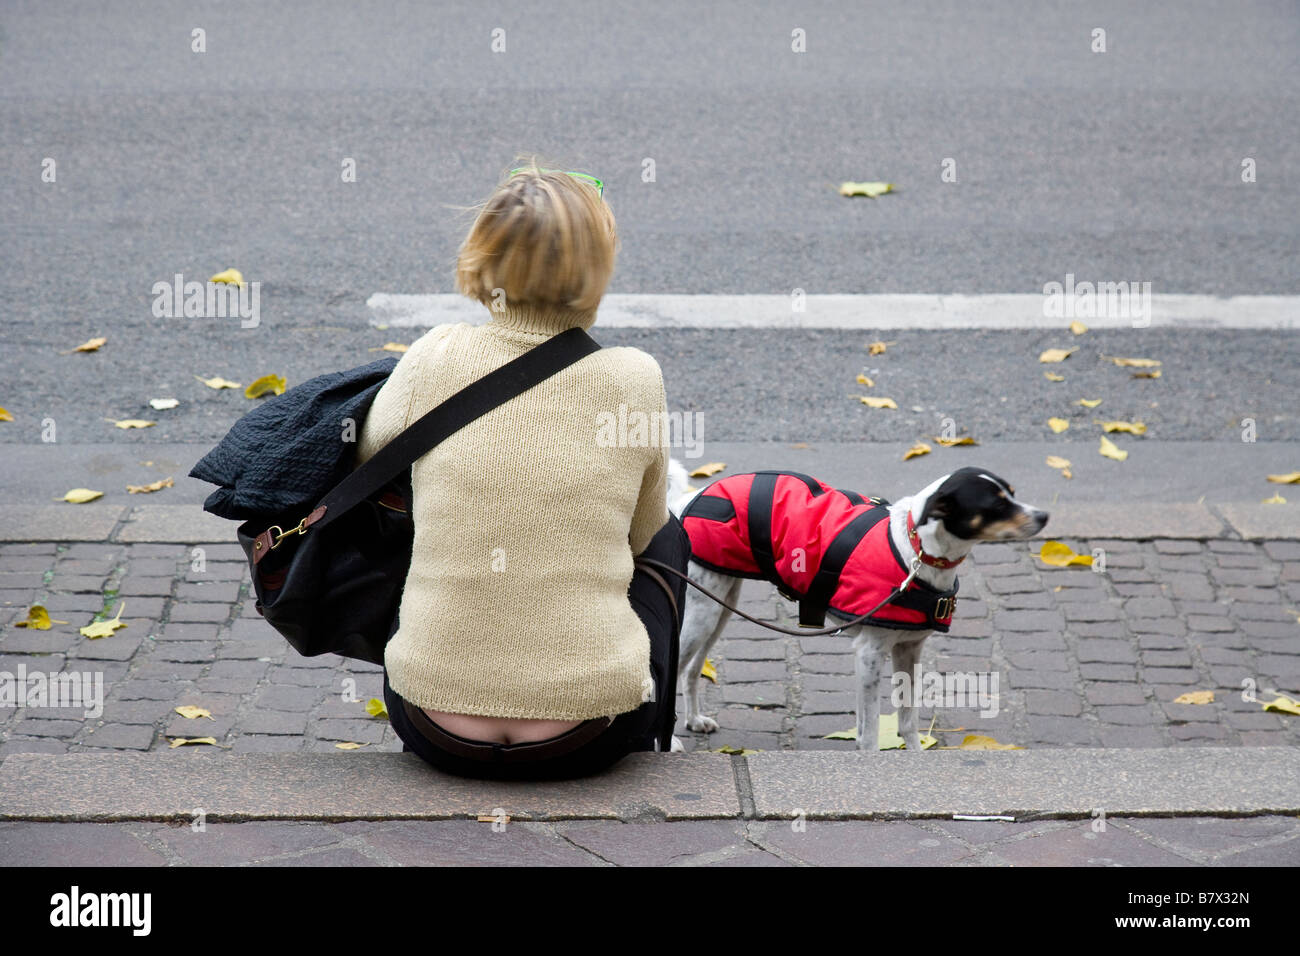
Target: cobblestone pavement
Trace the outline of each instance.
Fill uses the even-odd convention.
[[[801,865],[980,866],[1294,866],[1300,858],[1300,819],[1282,816],[1242,818],[1112,818],[1098,831],[1095,821],[979,822],[927,820],[901,822],[806,821],[802,828],[789,822],[727,820],[645,824],[596,821],[549,823],[509,822],[503,826],[465,820],[316,823],[274,821],[207,825],[200,833],[187,823],[130,822],[113,824],[0,822],[0,866],[97,866],[111,860],[113,866],[217,865],[264,864],[281,866],[486,865],[797,866]]]
[[[923,707],[923,719],[943,744],[957,744],[969,732],[1024,746],[1161,747],[1183,745],[1283,745],[1300,743],[1300,718],[1269,713],[1242,696],[1243,681],[1251,681],[1262,699],[1300,689],[1300,542],[1068,541],[1079,552],[1103,551],[1106,571],[1049,568],[1034,558],[1029,544],[981,546],[961,575],[961,595],[951,633],[927,640],[922,667],[943,672],[988,672],[1000,681],[997,716],[981,717],[976,708]],[[168,748],[170,738],[212,737],[235,752],[333,751],[340,742],[364,744],[368,749],[401,750],[386,720],[367,715],[364,702],[381,694],[381,669],[332,657],[301,658],[255,613],[242,551],[234,544],[205,545],[200,557],[186,544],[0,544],[0,673],[102,672],[105,698],[102,716],[86,718],[80,708],[0,706],[0,753]],[[854,744],[821,737],[854,726],[853,660],[845,637],[781,637],[736,619],[715,651],[720,684],[704,684],[703,709],[722,725],[712,736],[679,731],[688,748],[847,749]],[[756,616],[794,626],[790,607],[764,584],[748,582],[741,600]],[[76,629],[124,601],[127,627],[102,640],[83,638]],[[36,601],[66,623],[45,631],[12,627]],[[1209,705],[1174,704],[1175,697],[1192,690],[1216,690]],[[180,717],[173,708],[192,703],[210,711],[213,719]]]

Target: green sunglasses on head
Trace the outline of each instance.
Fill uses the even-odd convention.
[[[598,193],[603,197],[603,181],[584,173],[554,169],[541,169],[540,172],[562,172],[581,180],[585,181],[593,185],[598,189]],[[519,167],[509,171],[510,176],[529,170],[534,167]]]

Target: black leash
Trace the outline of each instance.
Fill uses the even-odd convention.
[[[835,626],[816,629],[801,628],[797,630],[788,629],[761,621],[734,607],[715,594],[672,566],[654,559],[638,558],[638,561],[654,566],[684,580],[688,584],[733,613],[759,626],[782,634],[799,637],[833,634],[864,622],[884,606],[903,594],[912,581],[920,567],[919,559],[914,561],[911,571],[901,584],[889,595],[871,610],[855,618]]]

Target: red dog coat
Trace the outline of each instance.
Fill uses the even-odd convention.
[[[766,471],[727,477],[710,485],[688,505],[680,517],[691,541],[692,559],[704,566],[730,575],[769,580],[791,599],[800,602],[800,626],[822,627],[826,612],[846,621],[868,612],[903,582],[910,568],[896,550],[889,532],[888,502],[837,489],[797,472]],[[870,624],[892,628],[947,631],[951,621],[958,583],[949,591],[938,591],[915,578],[907,591],[868,618]]]

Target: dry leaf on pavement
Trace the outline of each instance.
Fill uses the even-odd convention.
[[[215,720],[209,711],[195,705],[182,705],[174,708],[174,711],[181,716],[190,719],[206,718],[210,720]]]
[[[885,182],[843,182],[839,188],[839,194],[843,196],[865,196],[873,198],[893,191],[893,184]]]
[[[1124,461],[1128,457],[1129,451],[1121,449],[1103,435],[1100,440],[1100,444],[1099,453],[1103,456],[1119,461]]]
[[[167,487],[174,487],[174,479],[170,476],[146,485],[127,485],[126,490],[131,494],[155,492]]]
[[[902,457],[903,461],[929,454],[932,450],[931,446],[923,442],[916,442]]]
[[[27,628],[41,630],[50,630],[52,624],[66,624],[70,622],[50,618],[48,611],[43,605],[34,604],[29,607],[26,619],[13,622],[13,627]]]
[[[209,279],[209,283],[218,283],[233,284],[242,289],[245,284],[241,271],[231,268],[223,271],[213,276]]]
[[[1038,556],[1044,563],[1057,567],[1067,567],[1071,565],[1091,566],[1093,562],[1092,556],[1075,553],[1069,546],[1058,540],[1048,540],[1043,543]]]
[[[239,388],[241,384],[219,377],[214,377],[206,379],[196,375],[195,377],[204,384],[213,389],[234,388]]]
[[[61,498],[55,500],[61,500],[73,503],[85,503],[96,499],[103,496],[103,492],[84,488],[75,488],[70,490]]]
[[[116,629],[130,626],[120,620],[124,605],[124,601],[119,604],[117,613],[114,618],[93,623],[79,629],[79,633],[88,638],[94,639],[112,636]]]
[[[1152,368],[1161,366],[1161,362],[1157,360],[1142,358],[1133,358],[1106,356],[1102,355],[1101,359],[1113,362],[1116,366],[1121,367]]]
[[[1111,421],[1106,421],[1094,420],[1094,423],[1100,424],[1105,432],[1110,433],[1120,432],[1141,435],[1147,431],[1147,426],[1141,422]]]
[[[286,388],[286,378],[273,373],[258,378],[245,389],[245,396],[250,399],[255,399],[266,394],[282,395]]]
[[[694,478],[706,478],[725,470],[727,464],[720,462],[715,462],[702,465],[690,472],[688,476]]]

